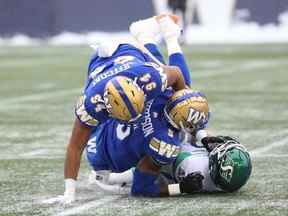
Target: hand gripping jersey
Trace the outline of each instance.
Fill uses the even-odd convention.
[[[147,101],[143,114],[136,123],[132,124],[123,123],[113,119],[108,120],[107,122],[96,127],[87,145],[86,151],[88,160],[91,166],[96,170],[110,170],[113,172],[122,172],[132,167],[135,167],[140,159],[147,155],[151,156],[156,163],[163,164],[167,164],[175,160],[180,148],[180,143],[178,131],[176,130],[168,123],[163,114],[163,109],[167,100],[171,95],[173,91],[167,90],[156,100],[154,99]]]
[[[167,80],[166,75],[163,71],[163,69],[153,62],[151,58],[136,48],[131,45],[125,44],[121,44],[112,56],[104,58],[96,55],[91,59],[88,69],[88,77],[83,94],[79,99],[75,111],[76,115],[82,123],[89,127],[93,127],[108,120],[110,118],[105,105],[103,97],[105,87],[108,81],[118,75],[127,77],[136,82],[140,88],[144,91],[145,97],[145,102],[149,101],[162,93],[167,88]]]

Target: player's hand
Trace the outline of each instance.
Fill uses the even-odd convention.
[[[75,200],[75,194],[65,194],[64,192],[64,195],[62,195],[48,199],[43,201],[44,204],[60,204],[67,205],[72,204]]]
[[[204,146],[207,150],[209,152],[210,152],[216,147],[220,145],[222,145],[228,141],[234,141],[239,142],[231,137],[227,136],[208,136],[204,138],[201,141]]]
[[[57,197],[46,200],[44,203],[51,204],[57,203],[64,204],[70,204],[74,202],[75,201],[76,187],[76,180],[70,178],[66,178],[68,179],[65,179],[65,190],[64,195],[57,196]]]
[[[187,193],[191,194],[192,193],[199,192],[203,187],[203,178],[204,180],[203,174],[202,176],[200,172],[195,172],[191,173],[185,177],[183,179],[179,184],[181,193]]]
[[[203,145],[207,150],[209,152],[210,152],[216,147],[219,145],[220,145],[224,144],[225,140],[224,141],[223,136],[206,136],[208,137],[204,137],[201,141]]]

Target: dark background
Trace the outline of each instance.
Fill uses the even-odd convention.
[[[138,19],[150,16],[154,14],[154,10],[152,2],[148,0],[97,0],[30,0],[26,1],[22,0],[0,0],[0,35],[5,37],[13,35],[17,33],[23,33],[33,37],[44,37],[54,35],[64,31],[76,32],[99,31],[126,31],[129,23]],[[237,0],[237,9],[245,8],[249,9],[251,16],[248,20],[255,21],[260,24],[277,23],[278,15],[288,9],[288,0]]]

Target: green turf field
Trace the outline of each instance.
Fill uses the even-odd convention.
[[[234,215],[259,215],[284,216],[288,214],[288,70],[288,45],[205,46],[185,48],[185,52],[192,74],[194,87],[207,93],[213,115],[209,126],[215,133],[235,136],[243,142],[251,152],[253,159],[253,170],[251,178],[247,185],[235,194],[211,194],[169,198],[153,199],[115,196],[104,196],[99,190],[87,186],[88,165],[83,159],[79,181],[78,195],[79,201],[71,206],[51,205],[43,204],[42,201],[63,193],[63,165],[66,144],[70,133],[73,117],[73,106],[84,82],[87,65],[91,50],[86,47],[0,47],[0,189],[0,215],[118,215],[177,216]]]

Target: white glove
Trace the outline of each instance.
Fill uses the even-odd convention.
[[[57,203],[64,204],[70,204],[74,202],[75,200],[76,182],[74,179],[65,179],[65,190],[64,195],[59,195],[61,196],[54,197],[50,199],[44,200],[43,203],[48,204],[53,204]]]

